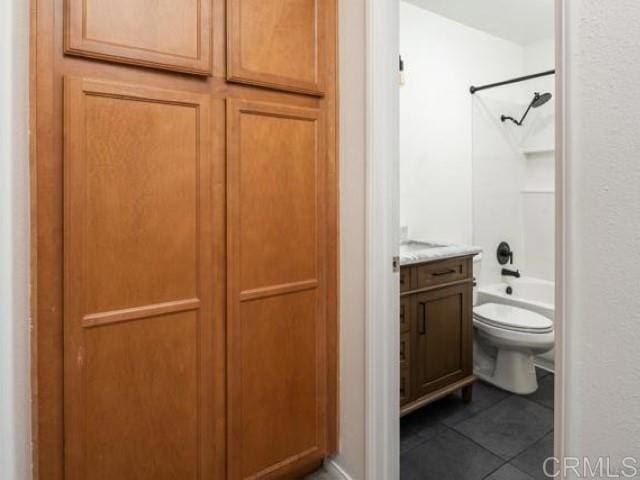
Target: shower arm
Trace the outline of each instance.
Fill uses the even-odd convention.
[[[519,121],[510,116],[502,115],[501,117],[501,121],[504,122],[507,120],[509,120],[516,124],[516,125],[521,126],[536,100],[535,97],[534,98],[530,103],[527,109],[520,120]]]

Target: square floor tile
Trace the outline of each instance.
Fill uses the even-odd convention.
[[[509,464],[505,464],[505,465],[490,475],[485,478],[485,480],[533,480],[532,477]]]
[[[532,394],[525,396],[528,399],[536,402],[553,409],[554,407],[554,384],[555,378],[553,374],[549,374],[538,381],[538,390]]]
[[[439,422],[439,415],[440,407],[436,402],[401,418],[400,423],[400,452],[404,453],[432,438],[440,433],[446,428]]]
[[[447,428],[442,433],[401,456],[401,480],[481,480],[499,467],[503,463],[501,459],[454,431]]]
[[[454,429],[505,460],[510,459],[535,443],[552,430],[553,426],[553,411],[536,403],[517,396],[512,396],[494,405],[488,409],[454,426]]]
[[[511,463],[520,470],[525,472],[535,479],[546,480],[549,478],[545,473],[543,469],[545,460],[553,456],[553,432],[544,437],[539,441],[527,449],[511,460]]]
[[[467,404],[463,402],[461,396],[453,395],[450,398],[450,402],[456,402],[460,407],[456,409],[451,408],[447,411],[443,412],[441,421],[448,426],[452,426],[486,409],[512,395],[512,394],[484,382],[478,381],[473,385],[473,398],[471,402]]]

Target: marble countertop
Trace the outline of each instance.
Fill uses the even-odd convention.
[[[402,266],[414,264],[434,261],[463,256],[482,254],[482,248],[476,246],[436,243],[420,239],[410,239],[400,244],[400,263]]]

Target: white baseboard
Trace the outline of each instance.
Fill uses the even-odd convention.
[[[331,474],[342,480],[354,480],[335,460],[334,458],[324,460],[324,468]]]

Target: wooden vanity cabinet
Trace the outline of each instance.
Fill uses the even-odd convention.
[[[400,312],[401,337],[400,354],[400,394],[401,416],[462,388],[464,398],[466,402],[471,399],[472,384],[475,380],[473,373],[473,344],[472,305],[473,282],[472,271],[472,256],[467,256],[402,267],[401,278],[410,279],[409,287],[401,291]]]

